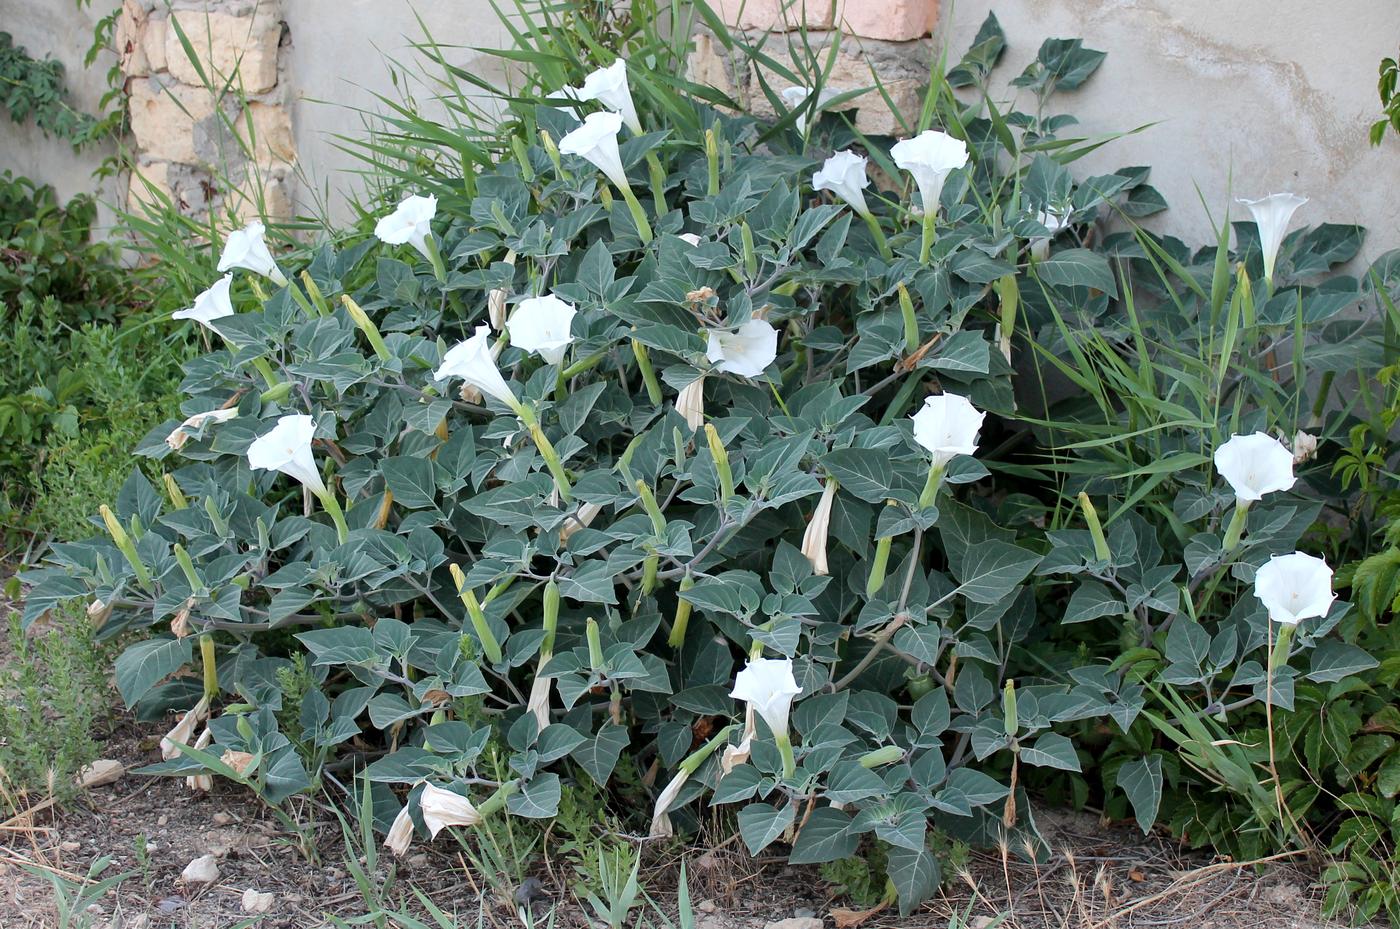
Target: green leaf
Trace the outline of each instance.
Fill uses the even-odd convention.
[[[192,655],[191,639],[161,636],[134,644],[126,649],[115,661],[115,678],[118,689],[127,707],[131,708],[157,684],[191,661]]]
[[[1312,651],[1310,670],[1304,677],[1315,682],[1335,682],[1378,666],[1379,662],[1359,647],[1332,640],[1324,640]]]
[[[741,836],[752,855],[756,855],[785,832],[788,827],[793,824],[795,816],[794,805],[789,803],[778,809],[767,803],[760,802],[750,804],[739,811],[738,818]]]
[[[958,566],[957,578],[961,583],[956,592],[977,603],[996,604],[1014,591],[1040,561],[1042,556],[1006,542],[992,541],[980,544],[968,551]]]
[[[888,852],[887,873],[897,892],[899,909],[902,916],[909,916],[916,906],[932,895],[940,883],[940,868],[936,859],[926,846],[914,850],[898,846],[891,846]]]
[[[843,448],[827,453],[821,460],[822,466],[840,482],[841,489],[867,502],[879,503],[888,497],[893,473],[889,451],[885,449],[857,448]]]
[[[845,812],[829,807],[815,809],[802,829],[793,846],[788,859],[788,864],[818,864],[848,857],[856,853],[860,837],[850,831],[851,816]]]
[[[400,456],[385,459],[381,464],[380,468],[388,488],[393,494],[395,502],[409,509],[429,508],[436,506],[436,487],[433,462],[423,458]]]
[[[560,781],[557,775],[552,773],[538,774],[520,791],[509,796],[507,800],[507,806],[510,812],[520,817],[538,819],[551,819],[557,816],[561,793]]]
[[[1048,732],[1041,735],[1032,746],[1022,746],[1020,753],[1021,759],[1027,764],[1077,772],[1081,771],[1081,764],[1073,745],[1067,737],[1058,733]]]
[[[609,722],[603,725],[595,738],[586,741],[574,748],[569,754],[590,776],[600,786],[605,786],[623,751],[629,743],[630,737],[626,728]]]
[[[1133,807],[1138,824],[1145,834],[1149,832],[1156,819],[1162,796],[1162,763],[1160,755],[1152,755],[1125,763],[1117,772],[1116,783],[1125,793]]]
[[[1056,286],[1080,286],[1102,291],[1111,298],[1117,298],[1116,279],[1107,258],[1101,254],[1080,248],[1055,252],[1047,259],[1033,266],[1036,276],[1045,283]]]
[[[1120,615],[1126,612],[1126,606],[1106,585],[1091,579],[1083,579],[1071,596],[1061,620],[1065,624],[1085,622],[1111,615]]]

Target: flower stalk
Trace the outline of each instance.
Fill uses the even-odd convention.
[[[692,610],[692,604],[682,596],[678,596],[676,608],[668,643],[673,649],[679,649],[683,646],[688,625]],[[678,586],[678,593],[682,594],[694,587],[694,579],[688,571],[682,578]]]
[[[727,452],[716,429],[712,423],[706,423],[704,427],[708,446],[714,461],[720,484],[720,495],[721,503],[726,503],[735,493],[735,487],[729,459]]]
[[[559,455],[546,435],[532,408],[525,404],[518,404],[516,411],[526,426],[533,440],[553,478],[561,499],[565,503],[572,502],[572,487]]]
[[[942,482],[946,465],[943,461],[935,460],[931,465],[925,485],[919,499],[919,505],[920,509],[928,508],[934,504]]]
[[[1096,561],[1111,562],[1111,555],[1097,511],[1087,494],[1081,491],[1078,495],[1078,500],[1093,541]]]
[[[649,400],[656,405],[661,404],[663,398],[662,391],[649,355],[649,351],[645,345],[636,339],[632,339],[631,344],[640,374],[646,388]]]
[[[1223,552],[1232,552],[1240,543],[1247,524],[1248,511],[1251,501],[1237,499],[1236,504],[1226,531],[1222,544]]]
[[[360,306],[347,294],[341,294],[341,302],[355,324],[362,332],[370,343],[377,357],[382,361],[390,361],[393,356],[376,325]]]
[[[100,507],[100,514],[113,541],[132,569],[139,584],[147,589],[152,587],[152,579],[148,569],[141,559],[131,538],[109,506],[103,503]]]

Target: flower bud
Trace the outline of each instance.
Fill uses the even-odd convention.
[[[871,769],[898,762],[904,758],[904,750],[897,746],[890,745],[869,752],[859,759],[859,763],[863,768]]]
[[[704,428],[709,449],[713,458],[720,483],[721,493],[720,498],[722,502],[726,502],[736,493],[728,455],[718,433],[713,424],[705,423]]]

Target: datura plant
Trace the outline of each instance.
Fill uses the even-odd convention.
[[[930,894],[940,878],[929,831],[1041,853],[1025,786],[1030,772],[1079,772],[1081,751],[1067,735],[1088,724],[1134,733],[1148,683],[1100,653],[1063,668],[1031,659],[1048,627],[1091,620],[1126,624],[1165,643],[1164,683],[1201,691],[1201,709],[1223,712],[1227,691],[1291,693],[1294,654],[1320,643],[1339,615],[1311,561],[1269,561],[1214,635],[1202,629],[1187,589],[1249,579],[1270,555],[1289,553],[1315,511],[1289,497],[1277,452],[1254,463],[1254,438],[1220,454],[1223,474],[1180,519],[1201,524],[1182,565],[1166,563],[1152,527],[1134,514],[1103,524],[1085,495],[1081,528],[1046,531],[1001,511],[990,471],[1016,411],[1008,340],[1025,327],[1019,294],[1083,306],[1120,297],[1110,259],[1088,247],[1096,218],[1149,213],[1158,200],[1141,168],[1073,183],[1067,166],[1098,144],[1055,136],[1070,123],[938,99],[939,124],[898,142],[857,139],[814,108],[811,124],[779,130],[687,98],[695,126],[669,123],[654,94],[638,93],[637,64],[619,59],[510,109],[517,133],[490,168],[400,191],[364,232],[277,263],[256,224],[233,234],[189,318],[210,328],[214,349],[186,366],[184,405],[137,450],[164,470],[160,486],[134,473],[91,541],[53,546],[48,567],[30,573],[29,622],[60,601],[85,598],[105,636],[145,632],[115,663],[121,697],[147,715],[181,714],[157,774],[234,777],[276,804],[319,783],[319,763],[347,754],[373,785],[390,847],[401,854],[446,827],[472,828],[494,816],[553,817],[570,782],[607,784],[625,753],[647,772],[654,836],[692,828],[704,807],[729,807],[752,854],[782,842],[794,864],[833,861],[879,840],[903,909]],[[1161,758],[1145,748],[1116,775],[1140,820],[1150,826],[1161,790]],[[1047,45],[1043,67],[1074,65],[1081,83],[1102,54]],[[1324,680],[1361,660],[1335,648],[1313,659],[1312,676]],[[295,662],[311,676],[293,705],[283,685]],[[866,158],[887,166],[893,188],[868,183]],[[1044,590],[1072,583],[1067,607]]]

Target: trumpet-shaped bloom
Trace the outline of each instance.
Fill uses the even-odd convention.
[[[1301,552],[1275,556],[1257,570],[1254,583],[1254,593],[1267,609],[1270,619],[1281,624],[1293,625],[1304,619],[1325,617],[1336,597],[1332,590],[1333,571],[1324,560]]]
[[[1306,198],[1290,193],[1277,193],[1255,200],[1239,199],[1252,213],[1258,232],[1266,281],[1272,282],[1277,255],[1293,213],[1307,202]]]
[[[243,228],[230,233],[227,238],[217,268],[218,272],[226,272],[236,268],[244,269],[269,278],[281,286],[287,281],[278,268],[265,242],[265,225],[255,220]]]
[[[424,823],[434,838],[444,828],[450,826],[473,826],[479,823],[482,818],[479,812],[467,798],[454,792],[426,783],[419,800]]]
[[[815,509],[804,534],[801,552],[811,563],[814,575],[825,576],[829,574],[827,555],[827,545],[831,515],[838,483],[829,477],[826,482],[820,499]]]
[[[612,112],[619,115],[626,126],[634,133],[639,134],[643,131],[630,90],[625,59],[618,58],[613,64],[590,73],[580,88],[569,87],[564,89],[564,95],[580,101],[596,101]]]
[[[414,824],[408,807],[406,804],[394,819],[387,833],[384,844],[395,856],[402,857],[407,851],[414,835]]]
[[[483,325],[477,327],[473,336],[448,350],[433,377],[437,380],[445,380],[452,377],[461,377],[471,387],[502,402],[513,409],[520,404],[496,366],[488,341],[489,328]]]
[[[1036,217],[1037,221],[1049,231],[1049,236],[1037,236],[1031,239],[1031,249],[1032,257],[1039,261],[1047,257],[1051,239],[1069,225],[1070,212],[1039,211]]]
[[[214,284],[196,297],[193,306],[172,312],[172,319],[193,319],[217,335],[223,336],[214,324],[215,320],[234,315],[235,311],[230,298],[230,287],[234,276],[230,273],[225,275]]]
[[[780,92],[780,97],[789,110],[804,108],[806,103],[811,96],[811,91],[808,87],[796,86],[786,88]],[[829,101],[838,95],[836,91],[824,88],[818,96],[816,107],[817,116]],[[795,121],[795,128],[800,135],[806,136],[808,121],[808,113],[802,112]]]
[[[752,318],[733,332],[714,329],[708,330],[707,359],[721,371],[748,377],[758,377],[776,359],[778,335],[777,329],[763,319]]]
[[[315,417],[303,414],[291,414],[280,417],[273,429],[254,440],[246,452],[251,469],[278,470],[294,478],[318,495],[325,496],[326,487],[316,466],[311,444],[316,428]]]
[[[1276,439],[1262,432],[1234,436],[1215,451],[1214,462],[1218,470],[1231,486],[1238,500],[1247,503],[1260,500],[1266,494],[1290,489],[1296,481],[1293,471],[1293,452]]]
[[[437,200],[435,196],[412,195],[403,200],[393,212],[380,218],[376,224],[375,233],[380,240],[391,245],[411,244],[421,255],[430,260],[432,256],[427,242],[432,233],[431,224],[436,212]]]
[[[226,422],[238,416],[238,411],[236,407],[224,408],[194,414],[186,419],[167,436],[166,443],[172,450],[178,450],[186,443],[192,431],[200,429],[207,423],[221,423]]]
[[[528,298],[520,302],[510,316],[508,325],[512,344],[524,350],[538,354],[547,362],[554,365],[560,364],[568,347],[574,339],[570,330],[577,308],[551,294]]]
[[[585,502],[580,505],[575,515],[568,516],[560,528],[560,544],[566,543],[571,536],[580,530],[588,527],[601,512],[602,507],[597,504]],[[531,709],[534,707],[535,695],[532,689],[531,700]],[[540,678],[536,677],[535,685],[538,686]],[[549,723],[542,722],[541,729]],[[546,686],[546,697],[549,690]]]
[[[190,745],[197,727],[209,715],[209,700],[206,696],[201,698],[195,706],[182,715],[177,724],[160,740],[160,747],[163,760],[172,760],[182,755],[176,745]]]
[[[978,410],[966,397],[946,393],[928,397],[919,411],[912,416],[915,441],[931,454],[935,465],[945,464],[957,455],[973,455],[977,449],[977,438],[986,414]]]
[[[869,211],[862,191],[869,185],[869,177],[866,171],[867,159],[847,150],[836,153],[827,159],[821,168],[814,174],[812,183],[815,190],[825,190],[833,192],[859,214],[866,215]]]
[[[691,432],[702,428],[704,421],[704,376],[702,375],[683,388],[679,392],[675,405],[677,412],[681,414]]]
[[[608,111],[592,113],[586,116],[581,126],[567,134],[559,141],[558,148],[561,153],[583,157],[604,173],[613,184],[620,189],[628,188],[628,184],[618,146],[617,136],[624,120],[619,114]]]
[[[667,812],[688,780],[690,772],[681,768],[658,796],[654,806],[653,816],[648,835],[652,838],[669,838],[675,833]]]
[[[927,130],[912,138],[895,143],[891,149],[891,155],[897,166],[912,175],[919,189],[922,207],[926,215],[937,210],[942,189],[948,175],[952,170],[966,166],[968,162],[968,149],[963,141],[936,130]]]
[[[787,739],[788,723],[792,702],[802,692],[794,677],[792,660],[787,658],[778,659],[754,658],[737,674],[734,688],[729,697],[744,701],[766,722],[772,732],[781,739]]]

